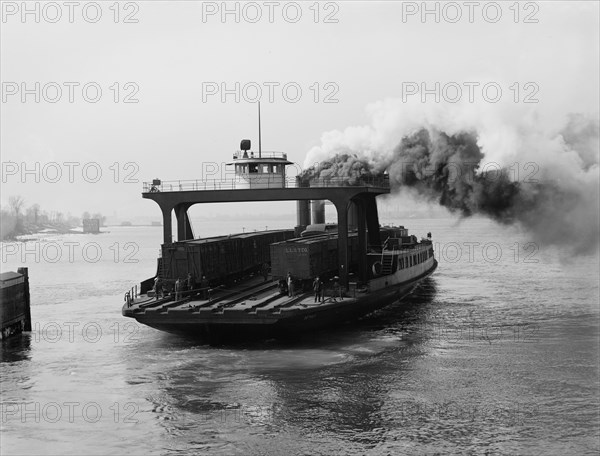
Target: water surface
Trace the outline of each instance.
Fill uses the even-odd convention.
[[[598,310],[598,255],[568,261],[560,250],[530,245],[524,235],[476,218],[459,224],[451,220],[412,220],[405,224],[418,236],[432,230],[440,268],[412,296],[356,324],[305,336],[294,343],[273,341],[214,347],[142,326],[120,315],[125,290],[154,273],[161,235],[160,227],[111,227],[102,235],[48,236],[36,243],[55,242],[64,249],[62,259],[50,263],[50,247],[44,255],[12,255],[3,257],[4,271],[27,265],[31,275],[33,332],[2,343],[1,376],[3,454],[274,454],[557,454],[597,454],[599,449]],[[99,244],[101,259],[76,253],[70,259],[64,243]],[[201,229],[204,235],[219,234],[217,224]]]

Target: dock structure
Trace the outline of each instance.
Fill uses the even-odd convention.
[[[29,285],[28,268],[18,268],[18,272],[9,271],[0,274],[0,289],[1,293],[0,308],[0,339],[4,339],[12,335],[31,330],[30,298]]]
[[[285,177],[285,166],[291,164],[284,153],[263,153],[256,156],[246,150],[234,154],[231,164],[235,166],[235,180],[214,180],[162,181],[158,179],[144,183],[142,197],[156,202],[162,211],[163,221],[163,243],[173,243],[171,220],[174,211],[177,222],[177,241],[195,239],[187,211],[192,205],[206,203],[286,201],[297,201],[298,215],[298,226],[310,225],[310,202],[329,200],[336,207],[338,228],[338,251],[340,283],[348,286],[348,231],[350,227],[358,230],[360,252],[366,256],[368,245],[381,245],[376,197],[390,192],[389,179],[387,175],[364,177],[335,177],[327,179],[303,180],[299,177],[290,179]],[[359,272],[360,280],[366,280],[367,273],[365,264]]]

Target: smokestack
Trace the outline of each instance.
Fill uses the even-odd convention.
[[[368,245],[378,247],[382,245],[381,244],[380,228],[379,224],[377,204],[374,197],[371,197],[366,200],[366,217],[368,236]]]
[[[297,200],[297,226],[304,230],[311,223],[310,208],[310,200]]]
[[[323,200],[313,200],[311,204],[312,212],[312,224],[325,224],[325,205]]]
[[[358,205],[353,201],[351,201],[350,204],[348,211],[348,229],[350,230],[354,230],[358,229]]]

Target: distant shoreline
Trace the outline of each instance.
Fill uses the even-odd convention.
[[[135,224],[132,223],[128,224],[107,224],[103,226],[106,227],[153,227],[162,228],[162,224],[158,225],[143,223]]]
[[[59,235],[70,234],[102,234],[110,232],[108,231],[100,231],[97,233],[84,232],[82,227],[74,227],[62,225],[57,226],[49,225],[40,225],[35,227],[29,226],[20,230],[11,232],[8,234],[2,236],[1,241],[16,242],[25,240],[29,240],[22,237],[36,236],[48,234],[55,234]]]

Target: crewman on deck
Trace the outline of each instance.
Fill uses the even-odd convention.
[[[208,295],[209,283],[205,275],[203,275],[201,281],[200,286],[202,294],[202,299],[206,300],[207,298],[208,300]]]
[[[154,285],[155,299],[158,300],[159,298],[159,294],[161,290],[162,286],[162,284],[159,278],[160,277],[156,277],[154,281]]]
[[[294,285],[293,278],[291,274],[291,272],[288,272],[286,281],[288,289],[288,297],[294,297]]]
[[[314,279],[313,284],[313,289],[315,293],[315,303],[317,302],[321,302],[322,300],[322,283],[319,276],[318,276]]]
[[[186,278],[187,289],[189,293],[190,297],[193,296],[194,292],[195,287],[196,288],[195,280],[191,273],[188,273],[187,280]]]
[[[175,299],[176,301],[180,300],[181,296],[181,279],[178,277],[175,283]]]
[[[269,268],[269,267],[268,263],[263,263],[261,271],[265,282],[268,280]]]

